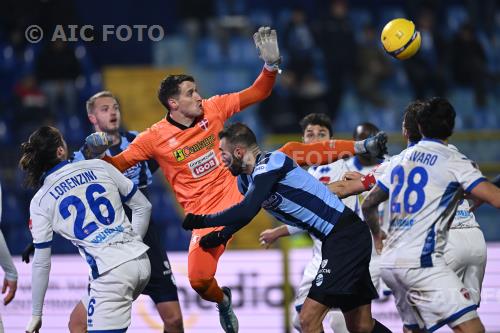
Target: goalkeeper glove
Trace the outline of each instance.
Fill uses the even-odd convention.
[[[29,243],[25,248],[22,253],[22,261],[28,264],[30,261],[30,256],[34,254],[35,248],[33,243]]]
[[[356,154],[368,154],[375,157],[380,158],[384,158],[384,155],[387,154],[387,136],[385,132],[381,131],[374,136],[361,141],[355,141],[355,150]]]
[[[226,245],[228,241],[231,237],[231,235],[225,235],[222,231],[214,231],[204,236],[200,239],[200,246],[204,249],[208,249],[220,246],[221,245]]]
[[[101,158],[106,150],[112,145],[113,141],[112,136],[104,132],[95,132],[86,137],[83,152],[83,154],[87,160],[88,159]]]
[[[205,215],[197,215],[189,213],[188,213],[185,218],[182,224],[183,229],[188,230],[206,228],[206,225],[204,224],[205,220]]]
[[[276,30],[273,29],[272,31],[270,27],[260,27],[257,32],[253,36],[255,45],[259,52],[259,57],[264,60],[266,68],[269,70],[274,71],[279,69],[278,67],[281,62],[281,58],[278,46],[278,42],[277,37]]]

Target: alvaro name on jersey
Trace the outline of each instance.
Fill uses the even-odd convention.
[[[98,160],[90,160],[71,163],[65,161],[60,163],[46,173],[42,185],[33,198],[30,205],[30,226],[33,237],[35,248],[50,248],[54,231],[71,241],[78,248],[80,253],[90,266],[93,279],[123,263],[133,259],[146,252],[148,248],[134,231],[123,209],[122,202],[127,202],[134,194],[138,187],[126,178],[116,169],[104,161]]]
[[[468,193],[481,182],[486,180],[473,162],[458,151],[455,147],[447,145],[438,140],[424,139],[417,144],[409,148],[403,153],[392,159],[385,173],[377,182],[378,186],[389,194],[390,216],[390,224],[387,237],[382,254],[381,267],[398,267],[405,268],[428,267],[445,264],[442,258],[448,230],[455,217],[457,208],[463,197],[464,193]]]

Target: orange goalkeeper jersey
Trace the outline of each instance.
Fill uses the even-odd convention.
[[[140,161],[151,159],[156,160],[173,190],[179,203],[187,213],[207,214],[216,212],[222,209],[220,205],[221,201],[232,202],[227,207],[240,201],[242,197],[238,191],[235,179],[225,167],[221,165],[218,144],[218,133],[223,129],[224,123],[227,119],[240,110],[240,101],[238,93],[225,94],[202,100],[204,114],[189,127],[178,124],[168,116],[138,135],[125,151],[121,153],[127,164],[134,165]]]
[[[227,119],[247,106],[262,100],[270,94],[277,74],[264,70],[252,86],[240,92],[216,96],[202,100],[204,114],[189,127],[176,123],[169,115],[138,135],[130,145],[121,153],[113,157],[107,156],[103,158],[122,172],[141,161],[155,159],[158,163],[176,196],[179,203],[187,213],[204,214],[211,214],[228,208],[242,200],[242,196],[238,191],[236,178],[221,164],[218,135]],[[280,150],[292,157],[300,164],[308,163],[317,164],[331,163],[344,153],[354,154],[354,141],[332,140],[314,144],[289,143]]]

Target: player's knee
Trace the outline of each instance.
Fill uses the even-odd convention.
[[[86,319],[86,314],[85,309],[81,303],[77,305],[77,307],[71,312],[68,324],[68,328],[71,333],[83,333],[87,332]]]
[[[74,316],[70,316],[70,318],[68,324],[68,328],[71,333],[86,333],[87,331],[86,323],[81,321],[80,318]]]
[[[213,279],[214,278],[204,279],[190,279],[192,278],[189,279],[191,287],[199,294],[202,294],[207,291],[210,286]]]
[[[308,332],[312,331],[314,327],[317,323],[314,322],[315,318],[314,314],[303,309],[302,310],[299,315],[299,323],[301,328],[301,332]]]
[[[180,333],[184,332],[183,327],[183,321],[182,316],[179,312],[179,314],[172,315],[164,319],[164,327],[166,332],[179,333]]]

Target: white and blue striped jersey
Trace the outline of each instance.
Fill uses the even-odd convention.
[[[43,248],[51,246],[54,231],[73,243],[90,266],[91,273],[94,278],[125,262],[133,259],[146,252],[148,247],[142,243],[141,238],[134,232],[122,206],[122,202],[127,202],[135,193],[138,187],[112,166],[102,160],[90,160],[71,163],[63,161],[44,174],[43,184],[32,199],[30,206],[30,227],[35,248]]]
[[[392,158],[384,174],[377,182],[378,186],[389,194],[390,216],[390,224],[382,255],[381,267],[399,267],[404,268],[429,267],[439,264],[444,264],[444,260],[435,260],[442,257],[448,230],[455,217],[458,206],[463,197],[463,193],[468,193],[481,182],[486,180],[473,162],[463,155],[455,148],[447,145],[437,140],[424,139],[417,144],[407,149],[399,155]]]

